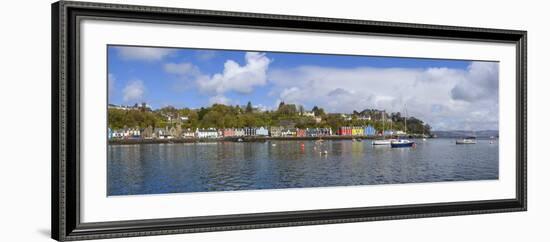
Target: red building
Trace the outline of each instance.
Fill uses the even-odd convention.
[[[235,136],[235,130],[233,129],[224,129],[223,132],[223,137],[230,137]]]
[[[340,127],[337,132],[338,135],[345,136],[351,136],[352,134],[352,128],[350,127]]]
[[[299,137],[305,137],[306,135],[306,130],[304,129],[297,129],[296,132],[296,136]]]

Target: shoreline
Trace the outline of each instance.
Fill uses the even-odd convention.
[[[311,140],[347,140],[358,139],[371,140],[382,139],[382,137],[372,136],[324,136],[320,137],[233,137],[211,138],[184,138],[162,139],[143,139],[139,138],[133,139],[123,139],[109,140],[107,144],[112,145],[139,144],[161,144],[184,143],[195,143],[218,142],[264,142],[273,140],[274,141],[283,141],[288,140],[288,141]],[[406,138],[421,138],[421,135],[411,135]],[[240,138],[243,141],[239,141]]]

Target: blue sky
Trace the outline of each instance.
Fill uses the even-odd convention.
[[[217,103],[245,105],[250,100],[254,106],[264,109],[274,109],[280,101],[304,105],[307,110],[317,105],[331,112],[348,112],[370,108],[384,109],[391,112],[407,110],[409,114],[425,120],[438,130],[462,129],[498,129],[498,63],[474,61],[334,55],[194,49],[117,46],[108,46],[108,66],[109,104],[133,104],[137,102],[146,102],[154,108],[168,106],[197,108]]]

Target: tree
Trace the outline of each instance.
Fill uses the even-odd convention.
[[[324,116],[325,114],[325,113],[324,109],[320,108],[316,106],[314,106],[312,110],[314,112],[315,116]]]
[[[246,113],[251,113],[253,112],[253,108],[251,103],[250,100],[247,104],[246,109]]]
[[[281,101],[278,107],[278,109],[282,108],[285,104],[285,103]]]

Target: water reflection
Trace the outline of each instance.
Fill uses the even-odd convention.
[[[112,145],[108,147],[108,195],[152,194],[165,193],[287,188],[362,185],[397,183],[453,181],[498,179],[498,145],[480,140],[477,145],[457,145],[445,139],[433,139],[426,142],[419,142],[416,148],[393,149],[386,146],[372,146],[369,141],[353,142],[349,140],[316,142],[312,141],[273,141],[253,143],[220,142],[214,143],[126,145]]]

